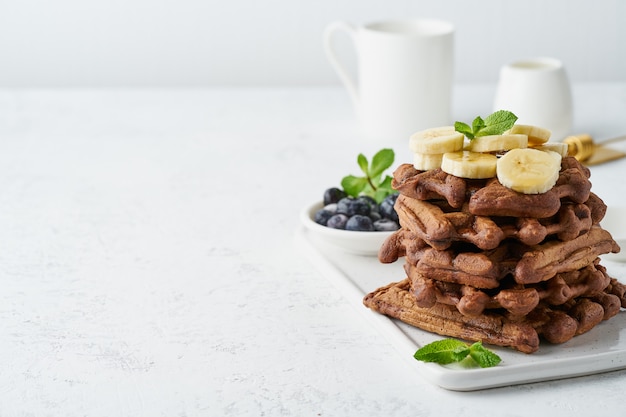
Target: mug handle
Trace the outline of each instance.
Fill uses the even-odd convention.
[[[338,31],[343,31],[348,34],[357,47],[356,38],[357,31],[355,27],[350,23],[343,21],[336,21],[327,25],[324,32],[324,48],[328,59],[346,88],[356,108],[359,101],[358,92],[355,80],[348,73],[343,65],[339,61],[335,50],[332,44],[332,36]]]

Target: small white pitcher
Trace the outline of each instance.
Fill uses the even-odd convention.
[[[353,101],[358,119],[365,135],[382,144],[407,143],[411,134],[422,129],[451,124],[451,105],[453,78],[454,40],[454,26],[450,23],[438,19],[384,21],[358,26],[342,21],[333,22],[327,26],[324,33],[325,49],[329,60],[347,89]],[[332,37],[338,30],[348,34],[354,43],[357,55],[357,83],[340,62],[332,44]]]
[[[514,113],[518,118],[518,123],[536,125],[552,130],[551,141],[560,141],[571,133],[573,118],[573,110],[571,90],[567,75],[562,62],[556,59],[544,57],[521,60],[505,65],[501,68],[494,103],[494,110],[508,110]]]

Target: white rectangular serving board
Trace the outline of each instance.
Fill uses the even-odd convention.
[[[503,359],[498,366],[490,368],[463,368],[458,365],[440,365],[416,361],[412,356],[419,347],[443,337],[413,327],[370,310],[362,304],[363,297],[370,292],[391,282],[402,281],[405,277],[402,259],[392,264],[382,264],[373,256],[360,256],[347,253],[323,243],[302,227],[296,231],[296,243],[313,264],[343,295],[393,345],[410,368],[415,369],[423,378],[436,385],[449,390],[467,391],[587,375],[626,368],[626,310],[598,325],[587,333],[576,337],[563,344],[553,346],[543,341],[538,351],[532,354],[526,354],[507,348],[488,346]],[[626,276],[626,265],[603,261],[610,275],[623,281]]]

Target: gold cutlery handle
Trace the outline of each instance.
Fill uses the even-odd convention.
[[[574,157],[581,162],[587,160],[594,152],[595,144],[592,137],[588,134],[581,134],[579,135],[573,135],[565,138],[562,142],[568,145],[568,154]]]
[[[626,139],[626,135],[607,140],[597,144],[589,134],[580,134],[566,137],[562,142],[568,145],[568,155],[574,157],[581,162],[589,166],[611,161],[625,157],[626,153],[603,146],[608,143],[618,142]]]

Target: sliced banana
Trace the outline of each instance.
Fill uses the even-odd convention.
[[[471,179],[477,179],[492,178],[496,176],[497,156],[487,153],[480,153],[468,151],[456,151],[458,152],[445,153],[442,158],[441,169],[447,173],[459,177]]]
[[[515,124],[509,131],[510,134],[523,134],[527,135],[528,139],[528,146],[530,147],[547,143],[551,136],[551,131],[545,128],[531,125],[519,125]]]
[[[428,154],[414,153],[414,168],[420,171],[426,171],[440,168],[441,166],[443,154]]]
[[[558,153],[562,157],[568,156],[569,152],[569,147],[567,144],[559,142],[548,142],[550,143],[545,143],[541,145],[531,147],[531,148],[543,151],[550,151]]]
[[[443,127],[431,128],[414,133],[410,138],[409,149],[415,153],[426,154],[442,154],[448,152],[453,152],[462,149],[464,141],[464,135],[455,131],[454,126],[445,126]]]
[[[555,184],[558,178],[561,165],[561,155],[555,152],[549,151],[543,151],[531,148],[524,149],[515,149],[511,150],[497,160],[497,177],[501,184],[515,191],[526,194],[538,194],[543,193],[551,189]]]
[[[471,140],[468,149],[474,152],[494,152],[505,151],[518,148],[526,148],[528,145],[528,137],[523,134],[503,134],[501,135],[493,135],[478,137]]]

